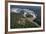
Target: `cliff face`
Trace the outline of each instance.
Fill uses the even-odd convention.
[[[40,27],[38,26],[37,25],[34,21],[35,20],[34,17],[33,18],[30,14],[28,17],[25,17],[21,14],[16,13],[12,12],[11,13],[10,15],[11,19],[10,17],[11,21],[10,24],[11,22],[11,28],[26,28],[31,27],[29,28],[34,27]],[[31,17],[30,18],[30,16],[31,16]]]

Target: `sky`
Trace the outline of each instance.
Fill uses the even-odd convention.
[[[10,9],[14,8],[17,9],[15,8],[24,9],[28,9],[34,11],[35,15],[36,13],[38,17],[42,15],[40,15],[41,13],[41,6],[27,6],[15,5],[10,5]]]

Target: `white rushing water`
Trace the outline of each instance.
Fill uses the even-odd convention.
[[[27,9],[16,8],[12,8],[11,11],[12,12],[16,13],[20,13],[23,14],[24,17],[26,17],[26,14],[30,14],[31,15],[35,18],[36,18],[36,15],[34,11]]]

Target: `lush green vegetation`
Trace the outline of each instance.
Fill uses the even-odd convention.
[[[23,25],[24,24],[19,24],[17,23],[20,18],[24,18],[21,14],[17,14],[12,12],[13,13],[9,13],[11,14],[10,17],[10,21],[11,19],[10,25],[11,29],[14,28],[12,29],[17,28],[30,28],[34,27],[32,28],[37,27],[36,25],[32,23],[27,20],[25,20],[25,24]],[[37,19],[33,20],[40,25],[40,21],[38,19],[37,17]]]

